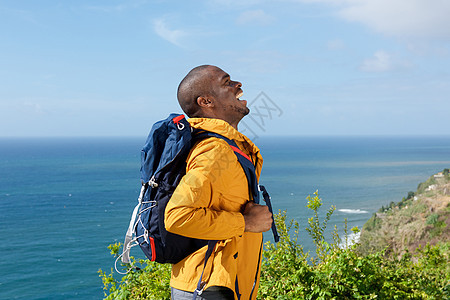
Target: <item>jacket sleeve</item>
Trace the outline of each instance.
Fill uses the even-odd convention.
[[[230,161],[236,164],[236,158],[226,142],[213,138],[209,138],[198,143],[188,156],[187,165],[187,172],[180,182],[166,207],[165,216],[165,226],[168,231],[177,234],[193,238],[212,240],[223,240],[244,234],[245,225],[244,218],[240,211],[233,211],[221,210],[217,205],[220,195],[225,188],[223,183],[234,178],[221,178],[223,168],[229,167]]]

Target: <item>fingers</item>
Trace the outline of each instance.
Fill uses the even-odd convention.
[[[269,210],[267,206],[257,204],[253,202],[248,202],[245,207],[243,215],[245,222],[245,232],[263,232],[267,231],[271,228],[272,224],[272,215]]]

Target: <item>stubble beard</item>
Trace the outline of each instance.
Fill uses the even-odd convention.
[[[233,106],[232,109],[234,111],[238,114],[240,115],[241,119],[250,113],[250,109],[247,107],[246,106],[242,107]]]

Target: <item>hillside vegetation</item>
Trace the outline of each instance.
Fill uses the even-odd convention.
[[[369,219],[363,227],[360,240],[360,251],[364,254],[366,254],[386,249],[386,254],[400,256],[407,252],[414,253],[419,247],[422,248],[427,244],[436,245],[441,242],[446,242],[450,241],[450,181],[449,169],[445,169],[444,171],[434,175],[424,182],[419,184],[416,192],[409,192],[407,196],[397,203],[392,202],[388,207],[383,207]]]

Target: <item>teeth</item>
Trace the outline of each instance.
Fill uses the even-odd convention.
[[[241,97],[243,94],[242,90],[241,92],[239,92],[236,96],[237,99]]]

